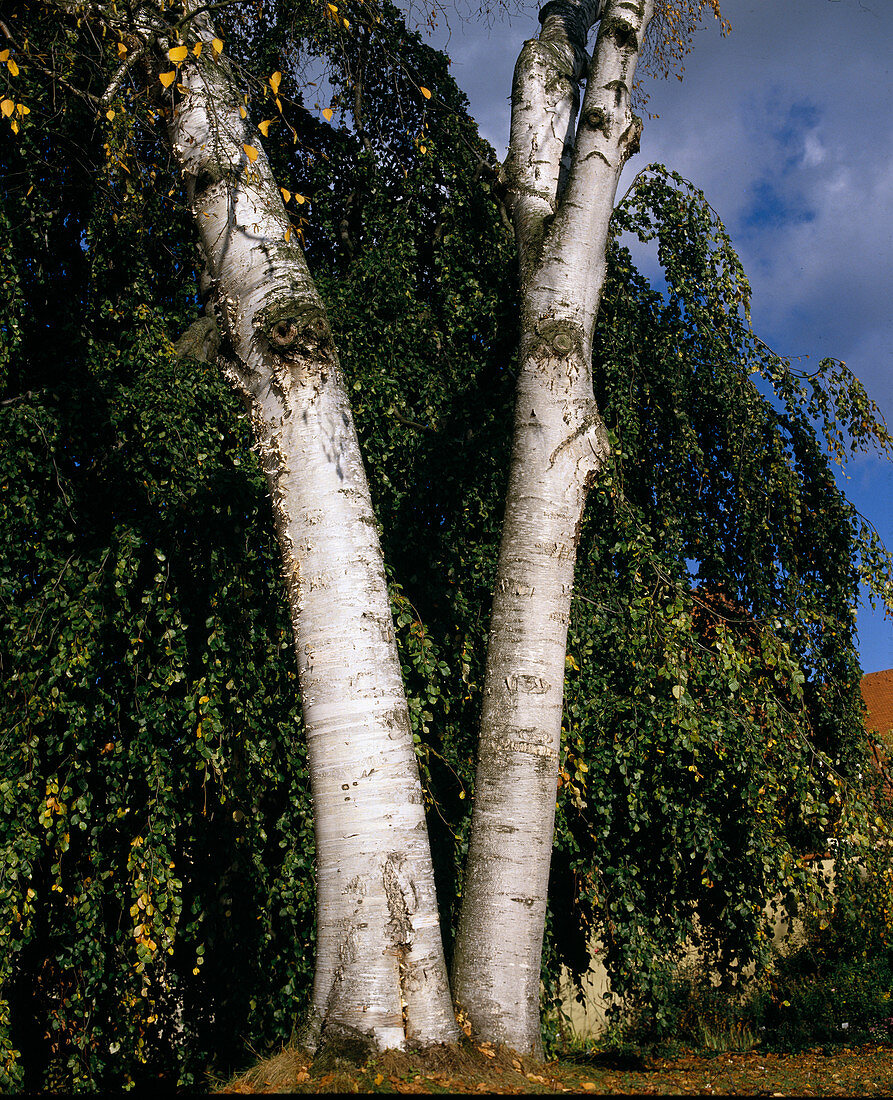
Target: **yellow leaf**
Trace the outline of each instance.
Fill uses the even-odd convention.
[[[333,13],[338,13],[338,8],[335,4],[328,3],[327,6],[329,11]]]
[[[192,51],[194,56],[198,57],[201,55],[203,44],[200,40],[194,46]]]
[[[342,21],[343,25],[345,29],[349,29],[350,25],[349,21],[345,18],[343,18]]]
[[[430,99],[432,96],[432,92],[426,87],[420,86],[419,90],[425,99]]]
[[[247,112],[244,106],[240,106],[239,110],[240,116],[244,120],[247,116]]]
[[[284,236],[284,239],[287,243],[290,239],[291,233],[291,226],[289,225],[286,229]]]
[[[13,76],[17,76],[19,73],[19,68],[14,60],[10,58],[7,62],[7,66],[9,71]]]
[[[419,148],[421,153],[424,154],[428,151],[425,145],[420,145]]]
[[[325,108],[322,112],[323,117],[329,122],[333,116],[333,112],[332,108]]]
[[[280,113],[282,112],[282,105],[281,100],[277,97],[275,98],[275,102],[276,106]]]
[[[202,705],[210,701],[208,696],[206,695],[202,695],[204,696],[200,697],[199,704]]]
[[[258,158],[258,150],[254,147],[247,144],[243,144],[243,148],[248,159],[252,163]]]
[[[291,198],[291,192],[284,187],[280,187],[280,190],[283,196],[283,199],[285,203],[289,202]]]
[[[12,129],[13,133],[18,133],[19,129],[19,125],[16,120],[12,120],[10,124]]]
[[[0,111],[4,117],[9,117],[13,112],[15,105],[11,99],[4,99],[0,104]]]
[[[115,110],[110,108],[106,113],[106,118],[110,121],[114,120],[116,114]]]
[[[262,120],[258,125],[258,130],[264,137],[268,137],[269,132],[269,128],[273,120]]]
[[[297,193],[294,195],[295,201],[298,205],[305,203],[306,197],[301,194]]]
[[[11,52],[7,49],[0,52],[0,62],[6,62],[9,57],[9,53]]]
[[[171,61],[175,63],[180,63],[185,60],[188,54],[188,49],[184,44],[173,48],[168,51],[168,56]]]
[[[580,671],[579,666],[574,656],[568,654],[565,661],[566,667],[572,669],[576,671]]]
[[[123,58],[128,53],[127,46],[123,43],[118,41],[117,45],[117,49],[119,56]]]
[[[176,77],[176,72],[173,70],[159,75],[160,82],[162,83],[163,87],[167,88],[172,84]]]
[[[214,38],[211,42],[214,53],[218,55],[223,51],[224,44],[222,40],[218,38]]]
[[[282,77],[282,73],[278,71],[272,74],[269,79],[269,84],[274,93],[278,94],[279,87]]]

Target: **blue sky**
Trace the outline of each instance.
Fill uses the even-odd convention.
[[[627,168],[628,177],[654,160],[677,170],[703,190],[731,233],[753,287],[754,330],[778,353],[802,359],[806,370],[828,355],[847,362],[893,427],[893,82],[893,0],[722,0],[723,14],[732,22],[732,34],[722,39],[713,18],[699,31],[682,80],[648,80],[649,112],[640,153]],[[503,156],[508,135],[511,74],[521,43],[537,29],[534,4],[525,13],[484,23],[451,16],[449,28],[442,20],[432,41],[453,58],[452,73],[469,98],[483,134]],[[859,511],[875,524],[888,547],[893,547],[893,462],[864,455],[841,472],[838,480]],[[864,672],[893,668],[893,620],[863,605],[857,619]]]

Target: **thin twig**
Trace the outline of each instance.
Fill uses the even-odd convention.
[[[0,401],[0,407],[8,407],[25,402],[46,394],[50,394],[54,397],[57,396],[46,389],[34,391],[29,390],[17,396]]]

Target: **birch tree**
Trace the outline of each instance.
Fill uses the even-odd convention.
[[[609,453],[607,437],[593,394],[591,370],[593,332],[605,275],[605,250],[617,184],[624,164],[638,146],[641,124],[630,107],[635,69],[653,11],[652,0],[558,0],[542,7],[540,37],[524,44],[514,73],[510,146],[504,172],[514,222],[522,280],[522,316],[513,449],[488,648],[471,838],[453,971],[453,992],[475,1035],[525,1051],[542,1052],[539,1012],[540,965],[554,821],[567,635],[577,546],[587,492]],[[599,25],[592,58],[586,54],[587,37],[597,20]]]
[[[310,1042],[322,1028],[344,1027],[372,1037],[379,1048],[450,1041],[456,1034],[446,976],[421,790],[395,642],[383,562],[367,482],[327,317],[297,242],[290,241],[290,223],[258,138],[240,119],[241,93],[224,59],[189,60],[180,73],[182,97],[173,112],[170,142],[185,175],[221,318],[232,352],[224,370],[247,405],[273,502],[300,673],[300,691],[309,752],[317,852],[318,928]],[[200,17],[190,22],[184,46],[213,39],[212,28]]]
[[[292,230],[258,133],[245,118],[244,94],[203,5],[143,3],[119,12],[113,5],[60,3],[119,39],[121,64],[96,105],[107,110],[124,82],[143,72],[162,99],[172,153],[182,173],[205,258],[206,287],[223,341],[220,366],[247,406],[272,500],[298,659],[315,813],[319,910],[315,988],[309,1043],[327,1026],[357,1029],[382,1046],[442,1041],[456,1035],[449,1006],[421,797],[372,508],[328,320]],[[565,638],[577,531],[588,486],[608,451],[592,394],[589,361],[616,177],[638,139],[639,124],[629,111],[629,94],[652,6],[552,3],[542,10],[542,37],[524,50],[516,78],[512,149],[506,171],[524,277],[522,359],[516,438],[488,679],[476,821],[488,820],[488,770],[501,748],[534,764],[533,788],[523,766],[505,773],[520,781],[513,791],[534,811],[525,835],[538,854],[529,867],[520,823],[516,841],[523,860],[492,880],[524,911],[510,952],[470,950],[466,917],[457,953],[456,980],[459,1003],[477,1019],[469,974],[501,1021],[496,1035],[523,1049],[538,1049],[539,951],[544,913]],[[476,824],[465,913],[481,911],[475,892],[484,834]],[[589,30],[604,13],[593,60],[584,53]],[[516,806],[507,798],[494,819],[515,820]],[[578,86],[585,76],[587,90],[578,128]],[[524,978],[519,997],[512,990],[519,959]],[[543,649],[532,660],[527,632]],[[214,326],[204,321],[197,332],[203,340]],[[519,895],[518,881],[535,885]]]
[[[205,259],[205,278],[224,345],[220,366],[246,405],[271,496],[294,635],[314,809],[318,911],[313,1003],[303,1042],[313,1047],[323,1033],[357,1032],[381,1049],[450,1041],[457,1033],[448,989],[422,795],[395,641],[382,555],[363,464],[326,311],[313,282],[256,129],[246,119],[243,93],[202,3],[192,0],[181,7],[146,2],[120,18],[112,5],[99,5],[97,15],[108,30],[126,32],[132,45],[103,98],[107,103],[137,58],[148,59],[155,79],[170,89],[167,107],[170,147],[182,172]]]
[[[512,212],[521,274],[521,329],[512,457],[490,626],[471,835],[453,969],[453,996],[473,1035],[535,1053],[542,1051],[539,1010],[540,971],[562,738],[562,708],[568,623],[587,494],[609,458],[608,435],[594,396],[592,368],[593,335],[606,274],[606,252],[617,184],[625,162],[637,149],[642,126],[629,107],[637,67],[651,24],[650,63],[660,71],[681,67],[702,4],[558,0],[542,7],[540,35],[523,46],[514,74],[510,146],[502,177]],[[658,231],[675,307],[698,319],[702,335],[738,365],[749,361],[785,402],[790,398],[790,368],[773,355],[771,369],[762,364],[764,352],[737,314],[749,320],[749,290],[721,226],[714,226],[705,201],[694,216],[703,231],[696,249],[673,241],[672,214]],[[697,251],[716,239],[725,275],[721,280]],[[644,180],[640,195],[659,209],[661,186]],[[685,209],[685,186],[677,177],[670,208]],[[671,697],[693,707],[680,673]],[[678,279],[676,258],[699,269]],[[650,904],[627,900],[626,909],[640,916]],[[696,302],[700,294],[713,302],[710,319]],[[717,912],[706,899],[700,914],[712,923]],[[591,59],[586,52],[587,37],[599,23]],[[607,804],[604,775],[591,783]],[[697,743],[681,731],[678,739],[687,753]],[[795,698],[804,673],[789,672]],[[715,564],[704,561],[705,575],[716,584]],[[876,438],[882,449],[889,443],[882,426]],[[644,241],[656,234],[642,225],[638,232]],[[719,949],[727,972],[731,955]],[[637,471],[649,483],[651,468]],[[616,898],[599,904],[615,910]]]

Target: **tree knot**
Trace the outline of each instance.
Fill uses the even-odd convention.
[[[582,117],[583,125],[589,129],[595,131],[600,131],[609,137],[610,125],[610,115],[603,107],[597,106],[592,106],[585,111]]]
[[[537,336],[533,353],[539,358],[550,358],[569,359],[575,356],[582,358],[583,350],[583,333],[580,325],[567,320],[550,318],[537,322],[535,329]]]
[[[262,309],[254,318],[253,327],[267,339],[271,350],[280,355],[309,357],[314,358],[331,357],[334,347],[331,331],[322,307],[317,304],[286,301]]]

